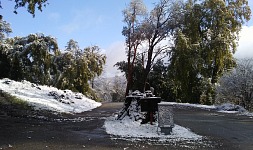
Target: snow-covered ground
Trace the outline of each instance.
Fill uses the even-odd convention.
[[[123,118],[120,120],[116,119],[117,115],[114,117],[107,118],[104,125],[105,129],[108,134],[112,135],[112,138],[117,138],[134,141],[140,141],[144,139],[149,141],[162,142],[168,142],[186,141],[191,142],[202,141],[202,136],[194,133],[188,129],[184,127],[175,124],[172,130],[171,134],[167,135],[163,134],[160,130],[161,130],[159,126],[158,128],[158,123],[156,122],[152,125],[148,123],[146,124],[141,124],[142,116],[143,118],[143,113],[141,112],[136,100],[133,100],[128,108],[127,108],[129,116],[127,115]],[[178,103],[169,103],[170,105],[174,105]]]
[[[11,95],[21,99],[28,102],[29,105],[34,106],[35,109],[41,109],[50,110],[55,112],[66,113],[79,113],[81,112],[90,110],[95,108],[101,106],[101,103],[96,102],[86,97],[82,94],[78,93],[75,93],[69,90],[60,90],[54,87],[42,86],[31,83],[27,81],[17,82],[6,78],[0,80],[0,90],[2,90],[5,92],[9,93]]]
[[[105,127],[107,133],[113,135],[113,138],[117,138],[134,141],[140,141],[143,139],[158,142],[176,142],[180,141],[183,142],[187,141],[189,143],[201,143],[204,138],[203,136],[193,133],[190,129],[180,126],[176,124],[172,130],[172,133],[169,135],[165,135],[161,133],[160,128],[159,128],[157,123],[153,124],[154,125],[146,124],[141,124],[141,121],[134,121],[134,119],[129,119],[132,118],[136,118],[132,115],[137,112],[133,112],[134,111],[130,109],[129,114],[130,112],[130,117],[128,116],[125,117],[121,120],[116,120],[117,117],[111,117],[106,120],[105,123],[104,127]],[[227,104],[218,105],[214,105],[210,106],[197,104],[182,103],[166,102],[167,104],[182,107],[188,107],[189,109],[194,108],[198,108],[208,110],[212,110],[223,113],[237,113],[238,115],[242,115],[253,116],[253,113],[250,113],[240,106],[227,103]],[[135,106],[135,102],[132,102],[131,106]]]
[[[44,86],[40,86],[26,81],[18,82],[8,79],[0,79],[0,90],[2,90],[25,101],[26,101],[36,109],[42,109],[49,110],[57,112],[72,113],[78,113],[90,110],[100,106],[102,104],[90,99],[79,93],[75,93],[69,90],[60,90],[56,88],[52,87]],[[189,129],[175,124],[175,126],[172,130],[172,133],[169,135],[165,135],[161,133],[156,122],[154,125],[146,124],[141,124],[140,121],[134,121],[128,117],[121,120],[115,120],[115,117],[106,118],[104,126],[107,133],[115,136],[113,138],[118,138],[136,141],[136,140],[140,140],[145,139],[145,140],[166,142],[167,141],[195,141],[202,142],[203,137],[194,133]],[[244,114],[249,116],[253,116],[253,113],[248,112],[240,106],[229,104],[225,104],[217,106],[210,106],[195,104],[188,104],[174,103],[172,102],[169,104],[182,106],[187,107],[195,107],[203,109],[215,110],[219,112],[228,113],[233,113]],[[77,118],[77,121],[81,121],[85,120],[85,118]]]
[[[170,141],[174,141],[172,142],[179,141],[198,141],[202,140],[202,136],[196,134],[192,132],[188,129],[181,126],[177,125],[172,129],[172,133],[169,135],[165,135],[159,130],[157,122],[152,125],[148,123],[149,124],[141,124],[141,121],[134,121],[128,117],[123,118],[125,119],[119,120],[115,120],[115,118],[111,117],[105,121],[105,125],[104,126],[106,130],[107,133],[115,136],[119,136],[117,138],[125,139],[127,140],[136,141],[144,139],[146,140],[163,142]]]

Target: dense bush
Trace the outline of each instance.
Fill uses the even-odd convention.
[[[103,54],[99,54],[99,47],[95,46],[91,47],[88,47],[83,50],[79,48],[77,42],[70,40],[66,46],[66,50],[62,51],[59,50],[58,45],[56,39],[50,36],[46,36],[42,34],[31,34],[26,37],[18,37],[6,39],[1,41],[0,46],[0,70],[1,68],[0,78],[9,78],[18,81],[22,80],[26,80],[38,84],[45,85],[54,86],[60,89],[69,89],[78,92],[80,92],[92,98],[96,98],[94,92],[90,89],[89,85],[89,81],[93,80],[97,76],[101,75],[106,58]]]

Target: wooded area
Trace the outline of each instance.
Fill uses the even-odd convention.
[[[160,96],[165,100],[170,101],[209,104],[213,104],[220,101],[220,94],[221,88],[226,85],[222,80],[232,71],[232,74],[239,71],[233,71],[238,69],[237,62],[233,55],[237,49],[238,45],[239,33],[242,29],[242,25],[250,19],[251,11],[247,0],[190,0],[186,1],[170,0],[161,0],[155,3],[151,9],[147,9],[142,0],[132,0],[129,4],[123,11],[124,21],[125,25],[122,30],[122,34],[125,38],[127,60],[116,63],[115,66],[125,74],[127,82],[124,96],[128,95],[128,90],[138,90],[143,92],[152,86],[155,90],[155,95]],[[0,53],[1,61],[1,78],[6,77],[17,80],[21,80],[25,79],[35,83],[55,86],[62,89],[66,88],[96,97],[94,93],[90,91],[90,82],[93,86],[94,79],[102,73],[105,62],[106,56],[100,53],[100,48],[96,46],[91,46],[86,48],[80,49],[77,42],[71,39],[67,44],[65,50],[59,50],[56,39],[52,37],[41,34],[31,34],[25,37],[18,37],[8,38],[5,36],[12,32],[10,25],[1,16],[1,49]],[[34,16],[36,8],[40,11],[47,5],[48,1],[29,1],[19,0],[14,2],[14,11],[16,14],[19,7],[26,7],[28,12]],[[243,105],[251,105],[251,94],[239,94],[239,97],[244,97],[239,103]]]

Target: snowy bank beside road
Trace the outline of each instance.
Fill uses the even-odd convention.
[[[253,116],[253,113],[249,112],[241,106],[232,104],[230,103],[226,103],[218,105],[206,105],[196,104],[182,103],[170,102],[166,102],[168,103],[175,106],[190,107],[194,108],[198,108],[206,110],[214,110],[218,112],[225,113],[237,113],[242,115]]]
[[[0,90],[9,93],[9,94],[27,102],[28,102],[29,105],[34,106],[35,109],[39,109],[50,110],[55,112],[66,113],[79,113],[81,112],[90,110],[95,108],[101,106],[101,103],[96,102],[93,100],[89,99],[82,94],[78,93],[75,93],[69,90],[60,90],[56,88],[52,87],[44,86],[39,86],[35,84],[31,83],[27,81],[17,82],[6,78],[0,80]]]
[[[187,103],[183,103],[169,102],[165,102],[171,105],[180,106],[189,107],[198,108],[211,110],[216,109],[216,106],[212,105],[208,106],[210,105],[193,104]]]

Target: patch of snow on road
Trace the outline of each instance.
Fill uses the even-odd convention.
[[[177,125],[172,129],[172,133],[169,135],[165,135],[161,133],[159,128],[158,127],[157,123],[153,124],[154,125],[146,124],[141,124],[141,121],[134,121],[128,117],[123,118],[125,119],[119,120],[115,120],[115,118],[113,117],[109,117],[105,122],[104,126],[106,130],[107,133],[115,136],[119,136],[120,138],[124,138],[128,140],[141,140],[143,139],[153,141],[158,141],[162,142],[171,141],[197,141],[202,140],[202,136],[196,134],[192,132],[188,129],[181,126]]]
[[[62,113],[62,112],[67,113],[79,113],[84,111],[88,111],[97,107],[101,106],[101,103],[96,102],[86,97],[82,94],[78,93],[75,93],[69,90],[60,90],[56,88],[52,87],[45,86],[41,86],[31,83],[27,81],[17,82],[6,78],[0,80],[0,90],[2,90],[7,93],[20,99],[28,102],[28,104],[35,107],[35,109],[42,109],[49,110]]]

